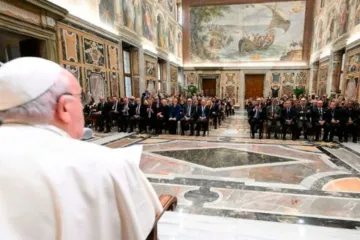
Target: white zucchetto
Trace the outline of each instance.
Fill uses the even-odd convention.
[[[59,78],[60,74],[63,69],[61,66],[54,62],[45,59],[33,57],[25,57],[21,58],[18,58],[4,64],[0,67],[0,111],[2,111],[17,107],[36,99],[47,91]]]

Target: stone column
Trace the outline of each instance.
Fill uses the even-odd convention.
[[[335,94],[340,92],[340,81],[341,69],[342,59],[343,53],[340,51],[336,52],[334,52],[332,56],[332,64],[331,79],[332,77],[331,92],[333,94]]]
[[[311,89],[309,89],[311,94],[317,94],[318,77],[319,73],[319,62],[314,62],[312,65],[312,78],[310,79],[311,83]]]

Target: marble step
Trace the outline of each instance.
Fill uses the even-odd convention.
[[[159,222],[159,239],[164,240],[240,240],[317,240],[321,239],[332,240],[338,239],[355,240],[360,240],[360,230],[352,230],[333,228],[311,226],[299,224],[293,224],[269,222],[219,217],[198,215],[175,212],[166,212]]]

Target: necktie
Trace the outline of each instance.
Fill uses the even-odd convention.
[[[151,118],[151,106],[149,107],[148,118]]]
[[[140,115],[140,105],[138,105],[136,111],[136,115]]]
[[[202,117],[204,117],[205,116],[204,111],[204,107],[202,107]]]
[[[188,117],[192,116],[191,115],[191,107],[188,107]]]

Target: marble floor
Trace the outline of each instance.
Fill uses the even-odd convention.
[[[102,144],[112,148],[116,148],[134,145],[143,145],[143,151],[140,166],[159,195],[170,194],[178,197],[179,203],[175,212],[166,214],[160,223],[160,239],[287,239],[291,237],[297,239],[360,239],[360,145],[300,141],[257,139],[250,139],[248,125],[242,114],[237,114],[224,122],[220,128],[211,130],[209,135],[204,137],[195,137],[175,135],[131,135],[120,138],[114,137],[108,142],[97,139]]]

